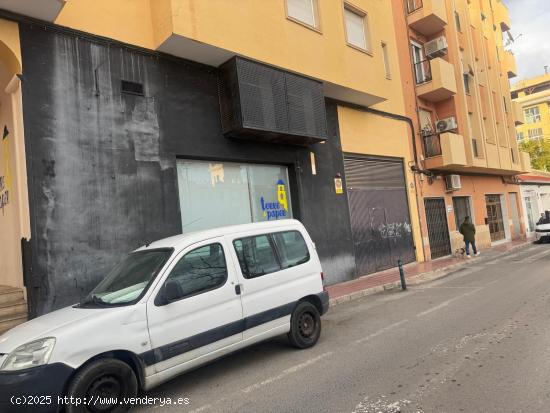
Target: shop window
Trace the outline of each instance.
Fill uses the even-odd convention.
[[[222,226],[292,218],[292,208],[287,168],[283,166],[246,164],[184,160],[178,160],[177,165],[179,195],[183,233]]]
[[[259,277],[274,272],[279,271],[281,267],[278,261],[270,235],[261,235],[239,239],[233,242],[243,276],[248,279]]]

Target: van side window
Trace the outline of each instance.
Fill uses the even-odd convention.
[[[191,251],[184,255],[172,270],[165,283],[175,283],[171,286],[176,290],[176,297],[179,299],[211,290],[216,288],[224,284],[227,278],[227,269],[226,262],[222,246],[217,243],[200,247]]]
[[[269,235],[259,235],[235,240],[233,243],[236,251],[243,276],[248,279],[261,276],[281,270],[271,239]]]
[[[286,231],[286,232],[273,233],[273,238],[275,242],[279,255],[281,261],[281,265],[283,269],[289,268],[295,266],[308,262],[310,258],[308,247],[302,235],[299,231]]]

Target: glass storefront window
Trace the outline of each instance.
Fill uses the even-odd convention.
[[[228,225],[292,218],[292,212],[287,168],[283,166],[229,163],[225,162],[182,160],[178,160],[177,165],[180,206],[182,221],[182,233]]]

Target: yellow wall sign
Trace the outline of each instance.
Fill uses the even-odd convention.
[[[336,194],[343,194],[343,186],[342,179],[340,178],[336,178],[334,179],[335,185],[335,190]]]

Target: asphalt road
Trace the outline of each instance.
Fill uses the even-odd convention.
[[[411,288],[406,292],[397,291],[370,296],[332,308],[323,319],[323,334],[316,348],[300,351],[289,347],[283,338],[260,344],[181,376],[146,394],[151,397],[168,398],[189,397],[189,406],[150,406],[136,411],[173,412],[316,412],[373,413],[424,412],[550,412],[550,245],[533,245],[495,259],[479,258],[444,278]]]

